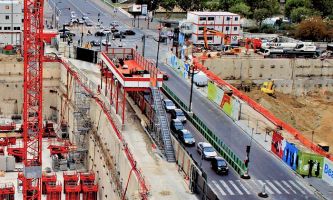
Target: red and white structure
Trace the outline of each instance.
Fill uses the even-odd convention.
[[[187,12],[187,18],[186,23],[192,23],[191,30],[192,28],[191,39],[193,44],[200,45],[204,45],[204,36],[203,32],[205,26],[209,30],[215,30],[221,32],[230,37],[231,44],[238,42],[238,37],[240,33],[240,15],[228,12]],[[224,43],[223,38],[207,33],[208,44],[219,45]]]
[[[100,90],[105,93],[104,95],[109,98],[110,104],[115,106],[116,114],[120,114],[122,123],[124,125],[125,118],[126,96],[127,92],[132,92],[149,91],[151,87],[162,87],[163,75],[156,67],[155,63],[150,60],[147,60],[133,49],[127,48],[113,48],[108,50],[108,52],[102,52],[100,59],[101,72],[102,74],[101,79]],[[124,63],[119,63],[120,59]]]

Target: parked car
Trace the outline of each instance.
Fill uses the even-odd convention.
[[[116,27],[114,26],[119,26],[119,23],[116,21],[112,21],[110,24],[110,25]]]
[[[82,18],[84,21],[89,20],[89,17],[85,14],[83,14]]]
[[[85,19],[85,25],[88,26],[93,26],[93,22],[91,20],[87,19],[86,21]]]
[[[195,145],[195,140],[191,132],[186,129],[181,129],[183,130],[178,131],[178,137],[179,139],[184,145],[193,146]]]
[[[75,11],[71,11],[71,18],[76,18],[77,17]]]
[[[216,156],[218,157],[212,158],[211,163],[211,167],[217,174],[228,175],[228,166],[226,161],[221,157],[220,157]]]
[[[93,46],[100,46],[101,45],[100,41],[96,40],[94,40],[89,43]]]
[[[173,119],[179,119],[182,123],[186,123],[186,118],[184,112],[180,109],[174,109],[170,111],[171,117]]]
[[[163,80],[167,81],[169,79],[169,75],[164,71],[161,71],[161,72],[163,76]]]
[[[77,19],[78,24],[84,24],[86,22],[82,19]]]
[[[69,22],[74,23],[78,23],[78,19],[76,18],[71,18],[71,21]]]
[[[121,32],[120,33],[118,32],[113,34],[114,38],[122,38],[123,39],[127,37]]]
[[[170,126],[171,131],[172,131],[177,135],[179,131],[183,130],[184,128],[183,124],[182,123],[182,122],[177,119],[173,119],[172,121],[171,119]]]
[[[74,37],[75,35],[75,34],[70,32],[66,32],[64,33],[60,33],[60,38]]]
[[[107,46],[105,45],[111,46],[111,42],[109,40],[108,43],[105,39],[103,40],[102,41],[102,45]]]
[[[111,29],[103,29],[102,31],[106,36],[106,34],[110,34],[111,33]]]
[[[119,30],[114,27],[112,27],[111,30],[112,33],[119,32]]]
[[[123,33],[126,35],[135,35],[136,34],[133,30],[127,29],[129,30],[125,30]]]
[[[172,101],[168,99],[163,99],[164,106],[166,111],[169,112],[172,110],[176,109],[176,107],[174,103]]]
[[[105,33],[101,31],[97,31],[95,34],[95,36],[105,36]]]
[[[217,156],[217,153],[216,152],[210,143],[204,142],[199,142],[197,145],[197,149],[198,153],[202,155],[202,157],[206,160],[211,159]]]

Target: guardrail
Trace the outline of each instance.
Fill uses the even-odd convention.
[[[229,164],[239,175],[243,175],[244,173],[247,169],[243,161],[235,154],[232,151],[223,141],[210,130],[198,116],[193,113],[193,116],[187,115],[187,118],[196,128],[212,145]],[[186,111],[188,111],[188,106],[183,102],[174,94],[170,88],[169,88],[164,84],[163,83],[162,88],[167,95],[176,102],[177,105],[182,109]]]

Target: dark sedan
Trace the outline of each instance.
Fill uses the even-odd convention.
[[[101,45],[100,41],[96,40],[94,40],[89,43],[93,46],[100,46]]]

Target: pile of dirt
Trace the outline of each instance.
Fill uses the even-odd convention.
[[[306,95],[307,96],[297,97],[290,95],[276,92],[275,97],[273,97],[263,93],[259,90],[253,90],[246,94],[260,104],[271,111],[275,116],[288,123],[303,133],[307,138],[311,140],[312,136],[312,131],[314,131],[314,143],[325,143],[330,146],[330,152],[333,153],[333,125],[332,121],[333,117],[333,93],[329,92],[312,92]]]

